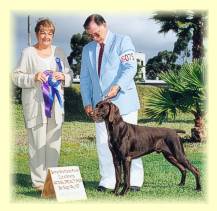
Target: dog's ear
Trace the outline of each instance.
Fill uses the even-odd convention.
[[[115,113],[116,108],[114,104],[111,104],[109,115],[109,122],[113,122],[114,121]]]

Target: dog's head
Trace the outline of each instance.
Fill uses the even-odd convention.
[[[101,101],[97,104],[95,109],[94,110],[93,118],[95,122],[99,122],[106,121],[113,122],[118,119],[121,118],[118,107],[109,100],[105,100]]]

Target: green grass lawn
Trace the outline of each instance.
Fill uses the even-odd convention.
[[[88,201],[107,201],[111,202],[136,201],[150,201],[154,200],[167,201],[206,201],[206,148],[205,144],[195,144],[185,143],[184,145],[187,156],[192,163],[200,169],[201,173],[202,186],[203,190],[200,192],[195,192],[195,181],[193,176],[189,171],[186,180],[186,184],[183,188],[177,186],[180,180],[180,174],[178,170],[166,161],[161,154],[154,153],[143,157],[145,179],[141,191],[137,193],[129,193],[123,197],[116,197],[110,193],[100,193],[96,191],[99,179],[99,172],[95,141],[95,136],[94,123],[78,116],[75,115],[66,121],[63,126],[61,155],[59,165],[60,166],[69,166],[78,165],[80,169],[88,199]],[[40,202],[48,200],[41,199],[40,194],[31,187],[31,182],[28,164],[28,150],[21,105],[12,104],[13,116],[12,124],[11,126],[14,133],[11,143],[12,166],[11,170],[12,180],[12,201],[38,201]],[[193,125],[192,116],[180,114],[176,120],[170,120],[162,125],[167,127],[174,128],[183,129],[187,131],[187,136],[190,136],[190,130]],[[139,124],[149,126],[158,126],[155,122],[147,120],[141,111],[139,115]]]

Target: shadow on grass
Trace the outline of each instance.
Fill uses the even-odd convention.
[[[189,124],[187,123],[192,123],[195,121],[191,120],[168,120],[164,122],[169,123],[184,123]],[[156,123],[158,122],[153,119],[143,118],[144,119],[140,119],[139,118],[138,123],[143,123],[143,124],[147,123],[156,122]]]
[[[27,174],[17,173],[12,175],[12,181],[14,186],[18,187],[20,187],[15,189],[17,189],[16,194],[19,194],[31,197],[35,197],[39,198],[41,197],[41,193],[36,191],[32,186],[31,177]]]
[[[17,174],[13,174],[12,177],[13,184],[16,188],[16,194],[23,195],[30,197],[39,198],[41,197],[41,193],[34,190],[34,189],[32,186],[31,179],[30,175],[19,173],[15,173]],[[98,186],[98,182],[96,181],[84,181],[84,186],[86,190],[91,191],[96,191],[96,189]]]
[[[87,189],[89,191],[96,191],[96,190],[98,186],[99,182],[95,181],[83,181],[85,189]]]
[[[179,182],[177,179],[177,185],[176,183],[172,184],[174,183],[160,183],[148,182],[146,183],[145,181],[142,187],[142,189],[149,188],[151,188],[157,190],[160,188],[162,189],[169,188],[169,189],[172,188],[172,189],[175,188],[180,188],[182,187],[178,186],[178,182]]]
[[[177,179],[177,185],[175,182],[174,184],[170,183],[165,183],[159,184],[161,183],[148,182],[147,184],[145,181],[141,188],[142,189],[144,189],[148,187],[149,188],[157,189],[162,188],[180,188],[182,187],[178,186],[179,181]],[[99,184],[99,182],[95,181],[83,181],[85,189],[87,189],[89,191],[96,191],[97,188]],[[120,189],[122,189],[123,188],[123,184],[122,183]]]
[[[21,173],[17,173],[12,175],[13,184],[16,185],[23,187],[32,187],[31,179],[30,175]]]

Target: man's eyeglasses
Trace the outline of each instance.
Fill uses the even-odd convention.
[[[101,37],[100,36],[100,28],[98,31],[93,33],[88,33],[87,31],[88,36],[92,39]]]

